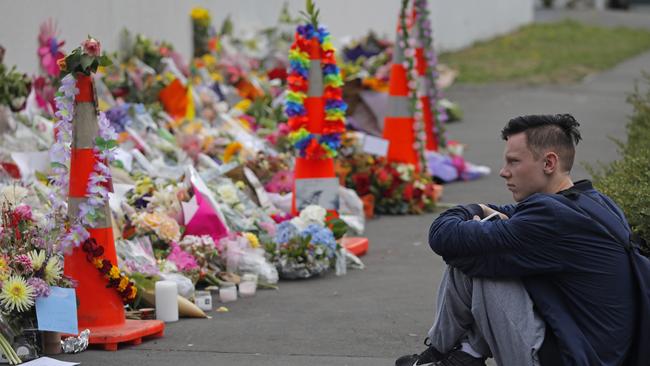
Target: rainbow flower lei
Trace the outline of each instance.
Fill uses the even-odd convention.
[[[312,159],[332,158],[336,156],[341,143],[341,135],[345,130],[345,114],[348,106],[342,99],[342,89],[343,81],[338,67],[336,63],[335,50],[331,42],[330,33],[323,27],[315,27],[311,24],[297,26],[295,40],[291,47],[289,54],[290,65],[288,79],[289,88],[285,102],[285,112],[288,117],[288,124],[291,130],[289,137],[300,157]],[[314,134],[307,129],[308,121],[307,111],[304,102],[307,97],[310,60],[309,56],[310,40],[316,38],[321,48],[322,56],[321,61],[324,85],[323,97],[325,101],[325,121],[323,130],[321,134]]]

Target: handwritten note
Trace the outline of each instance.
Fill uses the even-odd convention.
[[[40,297],[36,298],[36,311],[38,326],[38,330],[43,330],[59,332],[78,335],[77,312],[75,290],[66,288],[54,287],[51,287],[51,294],[47,297]]]
[[[382,157],[385,157],[387,154],[389,145],[389,141],[381,138],[369,135],[366,135],[364,138],[362,148],[364,152]]]

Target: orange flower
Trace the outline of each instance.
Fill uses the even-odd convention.
[[[134,299],[136,297],[137,293],[137,288],[134,286],[131,287],[131,292],[128,297],[128,299]]]
[[[226,147],[226,148],[224,152],[224,156],[223,160],[225,164],[231,161],[234,155],[238,153],[242,148],[242,144],[236,141],[231,143]]]
[[[61,70],[62,72],[67,70],[67,64],[65,60],[65,58],[61,58],[57,60],[57,64],[59,68],[60,72]]]

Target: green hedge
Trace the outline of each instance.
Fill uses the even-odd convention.
[[[641,90],[637,84],[634,93],[628,97],[628,102],[634,107],[634,112],[630,117],[627,127],[627,143],[618,142],[622,158],[609,164],[601,165],[597,168],[589,167],[596,187],[609,196],[623,209],[634,232],[641,236],[647,242],[643,248],[645,254],[650,256],[650,74],[644,74],[644,82],[645,90]]]

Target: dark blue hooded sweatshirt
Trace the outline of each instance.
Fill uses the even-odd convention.
[[[628,256],[621,242],[629,237],[629,227],[621,210],[610,199],[593,188],[589,181],[579,181],[569,190],[553,194],[534,194],[515,205],[491,207],[509,216],[508,220],[481,222],[471,220],[474,215],[483,216],[479,205],[458,206],[443,213],[430,225],[429,242],[432,249],[443,258],[448,265],[458,268],[468,276],[485,277],[516,277],[521,278],[538,312],[547,323],[547,332],[551,331],[555,335],[564,365],[605,366],[622,365],[634,336],[635,327],[637,323],[635,297],[636,288]],[[604,213],[603,205],[622,219]]]

